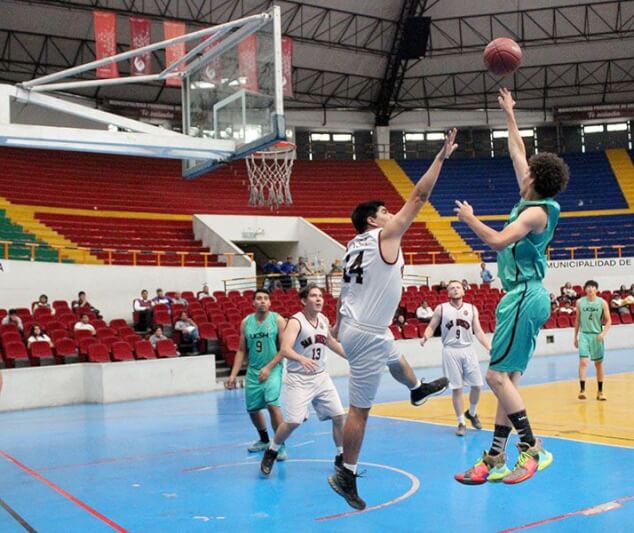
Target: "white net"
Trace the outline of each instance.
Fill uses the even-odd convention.
[[[262,151],[256,152],[246,157],[246,162],[250,185],[250,192],[249,205],[260,207],[267,206],[273,209],[277,209],[282,206],[289,206],[293,203],[290,188],[290,179],[295,156],[295,145],[288,142],[280,142]]]

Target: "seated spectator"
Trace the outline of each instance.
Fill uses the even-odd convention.
[[[309,267],[304,258],[300,256],[298,259],[297,271],[298,273],[298,280],[300,287],[300,289],[306,286],[308,281],[307,280],[307,275],[313,275],[312,271]]]
[[[207,297],[211,297],[211,294],[210,294],[208,285],[205,283],[203,286],[202,290],[197,293],[197,299],[201,299]]]
[[[85,313],[82,313],[79,321],[75,323],[74,327],[74,331],[81,330],[88,330],[94,335],[97,333],[93,325],[89,321],[89,315]]]
[[[632,296],[634,296],[634,283],[632,284],[631,285],[629,290],[629,294]]]
[[[575,309],[572,305],[571,301],[568,299],[564,299],[559,308],[558,306],[557,312],[561,314],[566,314],[570,315],[574,313]]]
[[[466,292],[470,290],[471,288],[470,284],[469,283],[466,279],[463,279],[461,283],[462,283],[463,290]]]
[[[483,284],[485,284],[490,285],[494,279],[492,273],[486,268],[486,264],[483,262],[480,264],[481,268],[480,276]]]
[[[188,317],[187,312],[183,311],[174,325],[174,329],[181,332],[183,343],[188,344],[193,344],[193,354],[197,355],[198,353],[196,344],[199,338],[199,332],[196,323]]]
[[[297,273],[297,265],[293,263],[291,256],[287,257],[285,262],[280,265],[280,271],[282,275],[281,280],[282,287],[285,289],[290,289],[292,286],[292,275]]]
[[[433,309],[428,305],[427,301],[423,300],[420,306],[416,310],[416,316],[421,322],[425,323],[429,323],[433,315]]]
[[[551,307],[551,311],[555,311],[558,306],[558,300],[555,294],[554,293],[550,293],[550,299]]]
[[[610,308],[616,311],[621,314],[629,314],[629,307],[634,301],[634,296],[629,296],[625,298],[621,298],[618,292],[614,292],[610,301]]]
[[[577,298],[577,294],[576,292],[572,287],[572,286],[571,282],[566,282],[564,286],[562,287],[561,292],[562,296],[566,296],[570,301],[570,302],[574,302]]]
[[[148,291],[144,289],[141,292],[141,297],[134,300],[133,306],[138,315],[138,321],[135,325],[135,329],[138,331],[144,332],[148,330],[152,322],[152,303],[148,298]]]
[[[43,294],[41,294],[37,302],[34,303],[32,307],[32,311],[34,311],[39,308],[45,308],[50,310],[52,306],[48,303],[48,299],[47,295]]]
[[[174,297],[172,299],[172,304],[175,304],[173,303],[184,305],[186,308],[188,305],[188,301],[181,296],[181,292],[176,292],[174,293]]]
[[[165,304],[171,307],[172,299],[169,297],[164,295],[164,291],[160,288],[156,290],[156,295],[151,301],[153,306],[160,304]]]
[[[32,343],[41,341],[48,342],[51,347],[53,347],[53,343],[48,335],[44,333],[38,324],[32,324],[29,336],[27,340],[27,347],[30,348]]]
[[[88,309],[95,314],[98,318],[102,318],[100,313],[98,309],[91,305],[87,298],[85,291],[80,291],[78,294],[78,299],[71,302],[72,311],[76,311],[78,309],[83,309],[87,308]]]
[[[8,315],[3,318],[1,322],[2,325],[12,324],[16,325],[20,332],[23,332],[23,324],[21,318],[17,314],[16,309],[9,309]]]
[[[153,330],[153,334],[150,336],[149,340],[154,348],[156,348],[157,341],[169,339],[163,333],[162,327],[158,326]]]
[[[405,324],[406,320],[406,316],[404,312],[402,311],[400,307],[399,307],[396,312],[393,319],[393,323],[401,328]]]
[[[331,264],[331,269],[329,273],[330,274],[342,273],[343,271],[343,267],[342,262],[340,259],[336,259],[334,263]]]
[[[567,296],[562,294],[562,295],[557,298],[558,306],[559,307],[563,307],[566,303],[571,304],[573,304],[572,303],[571,299]]]
[[[447,283],[444,281],[440,281],[440,282],[437,287],[437,292],[440,293],[447,290]]]
[[[266,290],[272,291],[276,288],[281,286],[279,275],[281,272],[280,266],[275,258],[272,258],[267,261],[263,267],[263,272],[266,277],[264,281],[263,288]]]

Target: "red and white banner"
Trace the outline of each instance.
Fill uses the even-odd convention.
[[[93,16],[96,51],[96,59],[100,60],[111,56],[116,55],[116,15],[110,12],[94,11]],[[100,66],[96,70],[96,78],[114,78],[119,77],[118,67],[116,62]]]
[[[284,97],[293,97],[292,65],[293,45],[293,40],[289,37],[282,37],[281,43],[282,53],[282,72],[283,94]]]
[[[222,56],[218,56],[207,63],[202,70],[202,80],[218,85],[221,81],[222,61]],[[208,38],[207,37],[202,40],[210,39],[214,42],[203,49],[203,54],[205,54],[215,47],[219,45],[223,40],[214,40],[214,37]]]
[[[167,47],[165,52],[166,56],[166,67],[168,67],[183,57],[186,53],[186,45],[184,41]],[[185,34],[186,28],[185,23],[164,21],[164,37],[166,40],[175,38]],[[166,81],[166,85],[171,86],[181,86],[181,78],[168,78]],[[179,71],[185,66],[184,64],[176,70]]]
[[[130,33],[130,45],[131,49],[138,49],[147,46],[151,44],[151,27],[150,20],[144,18],[134,17],[129,17]],[[146,75],[151,74],[151,53],[147,52],[143,54],[130,59],[130,72],[132,76]]]
[[[257,46],[257,39],[255,33],[241,41],[238,45],[238,50],[239,72],[241,87],[246,90],[252,92],[258,92],[259,87],[258,85]]]

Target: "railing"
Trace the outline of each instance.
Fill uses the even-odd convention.
[[[72,247],[52,245],[27,241],[18,241],[0,240],[0,245],[2,249],[2,256],[4,260],[10,259],[10,246],[14,251],[22,249],[29,250],[29,261],[36,261],[36,250],[50,250],[57,253],[57,262],[61,263],[68,252],[79,252],[81,256],[79,262],[81,264],[90,263],[89,254],[107,253],[106,265],[113,266],[113,254],[120,253],[130,254],[132,266],[138,266],[140,257],[150,256],[155,260],[155,266],[164,266],[165,257],[175,257],[179,258],[180,267],[191,266],[186,264],[188,259],[202,257],[204,269],[209,267],[209,256],[226,257],[226,267],[233,266],[233,262],[236,257],[245,256],[249,257],[250,261],[255,261],[252,252],[243,254],[231,252],[222,253],[204,252],[172,251],[159,250],[137,249],[96,248],[80,247]]]

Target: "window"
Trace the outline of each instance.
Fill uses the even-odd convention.
[[[330,141],[330,134],[328,133],[311,133],[310,136],[310,140],[313,141]]]
[[[343,134],[339,133],[341,134],[332,134],[332,140],[335,142],[348,142],[352,141],[352,134],[348,133]]]
[[[493,130],[493,138],[495,139],[504,138],[508,138],[508,130]],[[520,129],[519,132],[521,137],[534,137],[534,129]]]
[[[408,141],[424,141],[424,133],[405,133],[405,140]]]
[[[445,136],[446,135],[442,132],[430,132],[432,133],[427,133],[426,137],[428,141],[433,141],[444,140]]]
[[[617,123],[613,124],[608,124],[607,126],[607,130],[608,132],[619,131],[627,131],[627,123]]]
[[[592,133],[599,133],[604,131],[604,126],[602,125],[589,125],[587,126],[583,126],[583,131],[585,134]]]

